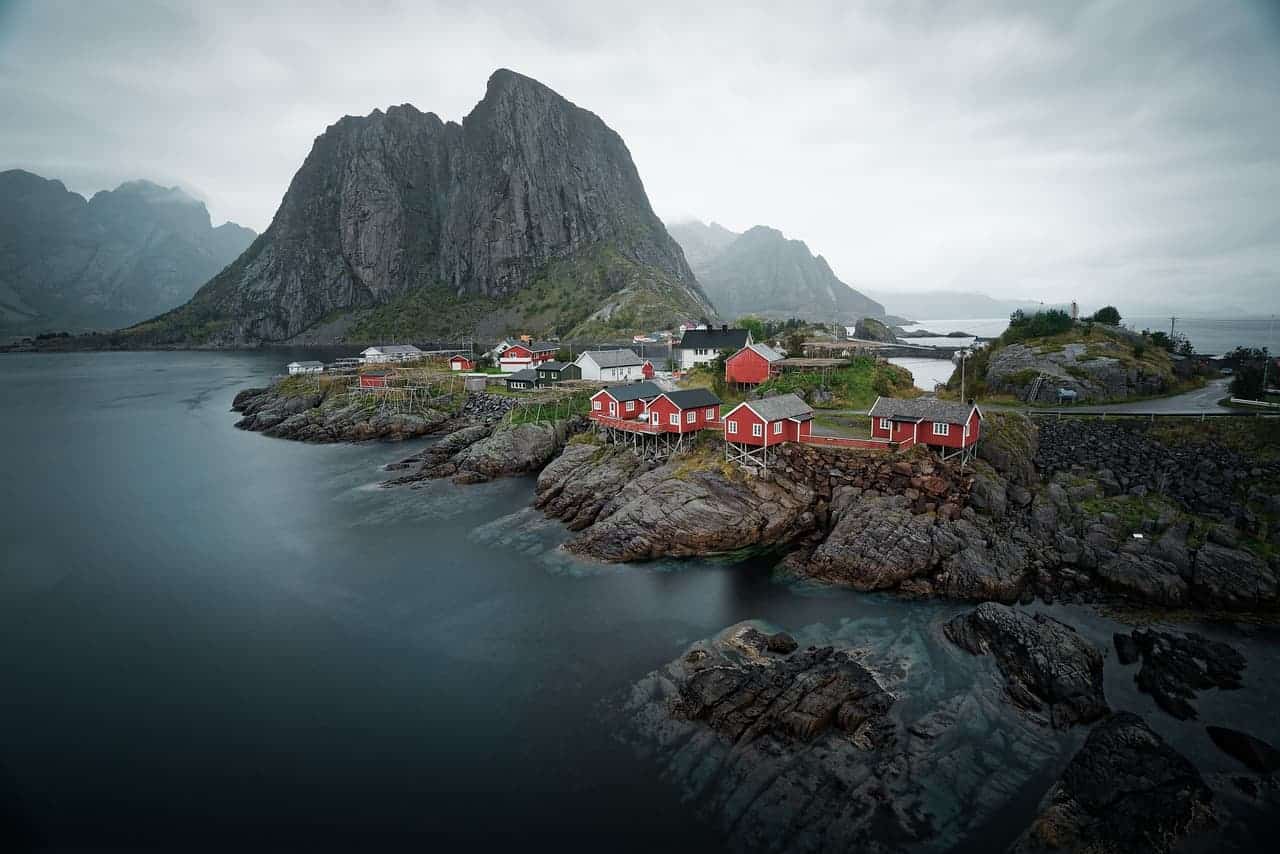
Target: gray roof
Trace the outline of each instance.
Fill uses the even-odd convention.
[[[665,392],[664,396],[671,400],[678,408],[683,409],[697,408],[709,406],[718,406],[721,402],[717,395],[708,388],[693,388],[684,390]]]
[[[300,367],[323,367],[322,361],[310,360],[304,361],[297,361],[289,363],[289,365],[296,365]]]
[[[386,355],[396,355],[419,354],[422,352],[415,345],[376,345],[371,349],[375,349]]]
[[[684,333],[679,345],[679,349],[709,349],[716,350],[727,349],[735,351],[745,346],[748,342],[749,330],[745,329],[707,329],[705,330],[689,330]]]
[[[879,397],[869,412],[870,417],[887,418],[892,420],[916,422],[922,420],[945,423],[964,424],[970,413],[975,407],[971,404],[964,404],[925,397],[910,399],[903,399]]]
[[[556,360],[550,360],[537,365],[537,370],[542,371],[560,371],[567,365]]]
[[[618,350],[598,351],[584,351],[578,358],[589,357],[601,368],[608,368],[641,365],[643,361],[631,349],[622,349]]]
[[[794,418],[798,420],[807,420],[813,417],[812,409],[799,396],[789,393],[756,400],[747,401],[745,405],[763,419],[770,422],[789,418]]]
[[[507,381],[521,381],[534,382],[538,379],[537,370],[530,368],[526,368],[511,374],[506,377]]]
[[[622,402],[633,400],[647,400],[658,397],[664,391],[653,383],[647,381],[627,385],[607,387],[605,390],[617,401]]]
[[[751,344],[745,348],[751,350],[771,362],[782,360],[784,356],[772,348],[765,344],[757,343]]]
[[[514,344],[529,348],[533,352],[539,352],[554,351],[559,349],[559,344],[552,342],[529,342],[527,343],[518,341]]]

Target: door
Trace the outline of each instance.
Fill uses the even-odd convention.
[[[616,418],[618,414],[618,405],[616,401],[611,401],[609,405],[609,409],[610,417]]]
[[[660,414],[656,411],[650,411],[650,421],[651,425],[656,426],[659,424]]]

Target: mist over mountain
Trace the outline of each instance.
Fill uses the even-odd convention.
[[[741,234],[736,234],[715,223],[705,224],[698,221],[688,221],[669,226],[673,236],[681,243],[699,281],[718,312],[727,319],[745,315],[782,318],[797,317],[815,321],[852,322],[863,316],[884,316],[884,306],[839,281],[822,255],[814,256],[802,240],[789,239],[778,230],[764,226],[756,226]]]
[[[145,180],[128,181],[114,190],[96,193],[90,200],[67,190],[62,183],[21,170],[0,171],[0,329],[9,334],[119,327],[165,311],[188,300],[200,286],[238,256],[255,238],[254,231],[229,222],[214,228],[205,205],[176,187],[164,187]]]
[[[414,337],[514,330],[566,334],[651,328],[712,313],[681,251],[654,214],[626,144],[602,120],[534,80],[506,69],[492,74],[484,98],[459,125],[407,104],[337,121],[320,136],[294,178],[269,228],[239,259],[209,283],[188,306],[133,331],[155,340],[231,344],[284,341],[309,332],[324,321],[323,333],[352,338]]]
[[[938,290],[893,292],[876,290],[867,290],[868,295],[882,302],[888,314],[913,320],[923,319],[997,318],[1006,316],[1019,309],[1029,311],[1048,306],[1038,301],[996,298],[979,292]]]

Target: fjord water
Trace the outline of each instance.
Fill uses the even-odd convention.
[[[697,804],[618,736],[617,705],[635,679],[680,654],[690,642],[752,617],[798,633],[816,624],[907,637],[953,685],[991,678],[989,662],[939,652],[938,622],[965,606],[793,588],[771,580],[767,563],[697,561],[611,568],[572,561],[554,548],[567,534],[529,508],[533,481],[517,479],[466,487],[435,481],[420,489],[380,489],[381,467],[415,450],[403,444],[308,446],[235,430],[229,404],[238,389],[263,383],[296,353],[108,353],[2,357],[0,372],[4,513],[0,515],[0,831],[10,851],[32,846],[380,847],[414,837],[478,841],[556,839],[568,847],[651,848],[657,836],[679,839],[679,848],[721,849],[721,833],[695,817]],[[1217,631],[1251,655],[1246,691],[1201,699],[1208,719],[1270,736],[1270,637]],[[1109,659],[1107,692],[1114,705],[1137,710],[1205,769],[1230,771],[1198,726],[1164,719]],[[1050,775],[1021,803],[1011,805],[982,844],[1002,844],[1024,825]],[[1069,614],[1102,647],[1114,625],[1078,609]]]

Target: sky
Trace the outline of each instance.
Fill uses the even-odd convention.
[[[491,71],[504,66],[535,78],[603,118],[628,143],[656,212],[665,220],[710,219],[738,231],[763,223],[805,241],[850,285],[879,291],[975,290],[999,297],[1127,306],[1130,312],[1280,313],[1280,0],[1021,2],[699,2],[352,2],[0,1],[0,168],[27,168],[87,195],[137,177],[181,186],[206,201],[212,215],[263,230],[316,136],[339,118],[405,102],[458,121],[480,100]]]

